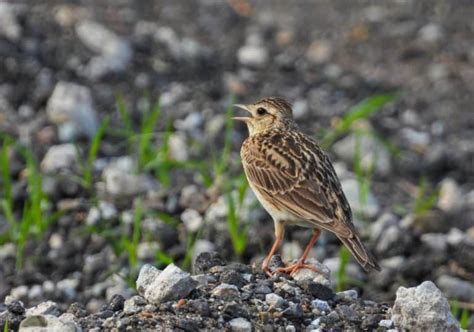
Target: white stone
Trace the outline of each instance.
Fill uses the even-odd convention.
[[[430,281],[426,281],[416,287],[411,288],[399,287],[396,293],[396,299],[392,311],[391,319],[397,328],[407,330],[434,331],[459,331],[459,324],[454,318],[451,313],[449,304],[446,298],[436,286]]]
[[[148,284],[141,285],[140,288],[144,288],[143,297],[153,304],[157,304],[168,301],[178,300],[186,297],[190,292],[196,288],[197,282],[191,278],[190,274],[182,270],[174,264],[170,264],[155,278]],[[137,281],[137,290],[138,288],[138,279]]]
[[[188,145],[186,141],[186,136],[182,133],[173,133],[169,138],[169,143],[170,155],[173,160],[180,161],[187,161],[189,158]]]
[[[252,330],[252,325],[247,319],[240,317],[239,318],[235,318],[230,321],[229,322],[230,327],[232,332],[251,332]]]
[[[393,321],[389,319],[384,319],[386,320],[381,320],[378,325],[381,327],[386,327],[384,328],[391,329],[389,328],[393,327]]]
[[[49,148],[40,165],[41,170],[44,172],[55,172],[61,169],[72,169],[77,163],[77,150],[73,144],[63,144],[59,145],[56,145]]]
[[[282,298],[282,297],[274,293],[269,293],[271,294],[266,294],[265,299],[266,303],[274,308],[281,308],[286,304],[286,300]]]
[[[47,315],[59,316],[61,313],[58,306],[55,302],[51,301],[47,301],[41,303],[34,307],[30,308],[26,310],[26,316]]]
[[[127,68],[132,58],[132,48],[128,42],[104,26],[96,22],[86,20],[79,23],[76,27],[76,33],[83,44],[93,51],[100,54],[91,59],[88,65],[87,72],[93,78],[99,78],[110,72],[122,72]]]
[[[69,133],[70,137],[60,137],[61,141],[74,140],[77,136],[84,135],[92,139],[96,132],[98,127],[98,121],[91,93],[89,88],[73,83],[61,81],[56,84],[51,96],[48,101],[46,111],[49,119],[54,123],[62,126],[64,125],[68,126]]]
[[[308,279],[324,285],[329,287],[331,283],[330,280],[331,271],[326,265],[322,264],[313,258],[309,258],[305,260],[305,264],[315,267],[319,272],[314,271],[310,269],[304,268],[300,269],[293,275],[293,279],[296,281],[308,280]]]
[[[12,41],[16,41],[20,39],[22,32],[22,28],[19,22],[17,17],[20,7],[13,4],[2,2],[4,3],[0,3],[0,36],[3,36]]]
[[[328,313],[332,310],[331,309],[327,301],[322,300],[318,299],[316,299],[311,302],[313,309],[317,309],[318,310],[322,313]]]
[[[202,227],[204,220],[202,216],[201,216],[199,212],[193,209],[186,209],[181,215],[181,219],[183,222],[186,228],[189,232],[196,232]]]
[[[268,54],[267,50],[263,47],[258,45],[245,45],[238,50],[237,57],[240,63],[247,66],[261,68],[265,66],[268,60]]]
[[[361,197],[360,188],[359,182],[355,179],[346,179],[341,182],[341,185],[348,201],[351,207],[354,212],[358,212],[366,215],[371,218],[376,216],[380,212],[380,207],[378,202],[375,196],[369,191],[365,198],[365,202],[361,201],[363,197]]]
[[[334,144],[333,149],[337,157],[349,164],[353,164],[357,155],[357,147],[359,147],[359,154],[361,167],[366,171],[375,166],[375,171],[381,175],[386,175],[390,173],[391,169],[391,164],[390,153],[386,146],[381,141],[369,134],[360,135],[356,134],[351,134],[338,141]]]
[[[440,41],[443,37],[444,33],[442,27],[437,24],[433,23],[429,23],[421,28],[418,32],[418,38],[422,41],[426,42],[433,43]]]
[[[440,209],[446,212],[450,212],[458,210],[463,204],[463,195],[459,186],[455,180],[451,178],[446,178],[441,182],[437,205]]]
[[[142,295],[144,294],[147,287],[159,276],[162,271],[153,266],[149,264],[145,264],[140,270],[138,277],[136,281],[136,287],[139,294]]]
[[[230,299],[233,298],[238,297],[240,293],[239,293],[237,286],[229,284],[223,283],[213,289],[212,293],[215,297],[226,298]]]
[[[26,317],[20,324],[19,331],[22,332],[76,332],[83,331],[77,324],[72,321],[68,320],[64,320],[64,321],[57,317],[52,315],[35,315]]]

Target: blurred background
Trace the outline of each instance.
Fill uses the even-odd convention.
[[[469,1],[290,1],[51,1],[0,2],[0,299],[9,294],[31,306],[50,298],[64,306],[78,301],[94,312],[115,294],[132,295],[138,269],[146,262],[161,267],[173,262],[190,271],[194,256],[203,251],[216,250],[227,260],[259,265],[273,241],[273,222],[256,201],[242,173],[238,149],[248,133],[242,124],[232,124],[232,102],[249,103],[270,95],[283,96],[293,104],[295,118],[305,132],[317,138],[331,156],[353,211],[356,225],[382,265],[383,272],[366,275],[333,235],[325,234],[310,254],[331,268],[336,289],[357,288],[365,299],[392,302],[396,288],[431,280],[447,295],[457,318],[473,309],[474,295],[474,90],[474,5]],[[289,229],[281,251],[284,261],[299,257],[311,234],[306,229]]]

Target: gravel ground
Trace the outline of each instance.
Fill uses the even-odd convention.
[[[0,137],[3,146],[6,135],[31,150],[41,172],[45,214],[61,211],[61,215],[36,234],[30,234],[25,246],[23,268],[17,269],[18,244],[5,237],[11,230],[5,210],[0,210],[0,302],[0,327],[8,320],[15,329],[24,317],[25,308],[54,300],[54,315],[85,328],[127,329],[164,327],[188,329],[207,328],[231,328],[231,323],[258,328],[284,326],[344,329],[388,329],[412,324],[386,311],[403,312],[394,301],[400,296],[417,297],[402,287],[418,287],[440,299],[437,311],[445,329],[453,328],[437,288],[449,299],[468,305],[474,303],[474,119],[471,112],[474,101],[474,6],[465,0],[455,4],[447,1],[363,2],[274,2],[214,1],[191,2],[161,1],[143,2],[107,1],[65,3],[58,1],[0,3]],[[168,139],[168,159],[182,163],[211,160],[224,146],[227,107],[234,99],[244,104],[272,94],[283,96],[294,105],[295,116],[304,131],[322,137],[353,106],[365,98],[391,92],[398,96],[328,148],[356,217],[355,223],[381,262],[383,272],[366,275],[353,260],[346,266],[347,278],[344,288],[357,290],[358,298],[323,298],[283,275],[267,281],[256,269],[273,239],[272,222],[248,191],[236,212],[248,233],[244,251],[238,256],[230,244],[227,198],[222,183],[240,176],[239,147],[247,132],[240,126],[233,129],[229,168],[224,175],[209,188],[201,171],[179,167],[164,168],[170,183],[156,170],[137,168],[137,145],[123,134],[126,124],[117,110],[117,96],[121,96],[135,129],[149,113],[150,98],[160,97],[162,112],[151,143],[160,147]],[[135,281],[141,267],[148,262],[164,270],[171,258],[178,266],[188,267],[201,253],[216,250],[231,269],[193,273],[198,284],[189,294],[158,305],[144,297],[138,299]],[[19,149],[6,151],[11,167],[13,213],[18,219],[28,198],[28,164]],[[326,233],[311,254],[329,268],[333,295],[339,264],[339,241]],[[92,167],[92,186],[84,186],[81,158],[86,158],[90,140],[108,116],[110,123]],[[281,253],[286,262],[299,256],[311,234],[297,228],[290,229]],[[362,205],[354,162],[357,143],[361,149],[362,167],[375,163],[367,199]],[[135,264],[117,239],[132,238],[134,214],[143,209]],[[220,300],[214,293],[216,285],[235,284],[221,279],[237,279],[238,299]],[[286,302],[280,309],[270,308],[266,296],[253,290],[263,285]],[[323,316],[312,304],[317,298],[327,302],[328,312]],[[126,313],[123,303],[134,299],[141,310]],[[419,197],[439,193],[425,210]],[[298,290],[294,295],[284,294],[282,282]],[[424,284],[430,279],[438,288]]]

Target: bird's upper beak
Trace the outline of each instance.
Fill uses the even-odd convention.
[[[235,120],[240,121],[247,123],[251,120],[251,117],[234,117],[231,119]],[[251,113],[249,109],[246,105],[240,104],[234,104],[233,106],[244,110],[250,113]]]

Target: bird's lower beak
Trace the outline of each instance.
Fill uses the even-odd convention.
[[[233,117],[232,119],[237,121],[241,121],[247,123],[251,120],[251,117]],[[234,104],[233,106],[244,110],[250,113],[250,111],[246,105],[238,104]]]

